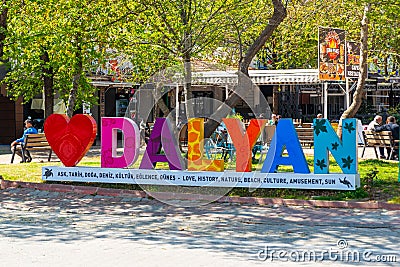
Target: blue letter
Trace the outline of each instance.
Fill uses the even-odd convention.
[[[303,152],[295,129],[291,119],[280,119],[278,124],[269,149],[261,171],[263,173],[269,173],[274,172],[278,169],[279,165],[292,165],[295,173],[310,173],[305,157]],[[282,154],[285,148],[288,152],[288,156],[283,157]]]
[[[357,156],[357,119],[344,119],[342,122],[342,141],[341,141],[328,121],[324,119],[314,119],[314,173],[319,174],[325,174],[329,173],[329,151],[330,151],[343,172],[347,174],[357,174],[358,167],[357,164],[358,159]]]

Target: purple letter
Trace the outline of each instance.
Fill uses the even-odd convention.
[[[182,157],[179,151],[177,141],[172,132],[170,123],[168,119],[164,118],[157,118],[150,136],[145,153],[144,153],[142,161],[140,165],[140,169],[153,169],[157,162],[168,162],[169,166],[171,170],[183,170],[184,166]],[[160,154],[161,146],[162,146],[164,150],[164,154]]]

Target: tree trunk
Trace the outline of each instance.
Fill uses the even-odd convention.
[[[44,52],[41,57],[42,63],[42,69],[43,75],[42,75],[44,83],[44,101],[45,105],[44,116],[46,118],[52,114],[53,114],[54,100],[54,87],[53,89],[54,82],[53,78],[54,78],[53,68],[49,66],[50,58],[49,60],[49,55],[47,51],[44,51]]]
[[[192,94],[191,81],[192,77],[191,62],[191,58],[192,40],[189,28],[188,30],[190,17],[186,10],[188,8],[190,11],[191,2],[183,1],[180,6],[181,10],[180,11],[181,21],[184,26],[183,38],[181,46],[181,51],[184,63],[184,82],[183,91],[185,100],[186,118],[190,118],[194,117],[193,106],[189,103],[192,98]]]
[[[368,73],[367,59],[368,49],[368,25],[369,23],[368,14],[371,8],[371,4],[367,2],[364,7],[364,11],[363,16],[361,23],[361,36],[360,59],[360,71],[359,75],[356,89],[354,94],[352,103],[349,108],[345,110],[341,116],[338,127],[337,132],[341,138],[342,132],[342,120],[348,118],[354,117],[361,105],[364,97],[364,88]]]
[[[81,73],[78,73],[73,76],[73,79],[72,88],[69,95],[67,110],[67,116],[71,118],[73,115],[76,99],[79,85],[79,81],[81,77]]]
[[[75,107],[76,100],[79,87],[79,85],[83,70],[83,60],[82,49],[80,46],[80,40],[79,35],[76,39],[76,42],[78,45],[77,51],[75,56],[77,61],[75,69],[75,73],[73,76],[72,87],[69,96],[67,108],[67,116],[71,118],[73,114]]]
[[[190,57],[189,52],[185,53],[184,62],[184,86],[183,90],[184,90],[186,114],[187,118],[193,118],[194,116],[194,111],[192,103],[191,105],[192,93],[192,86],[191,80],[192,76],[191,65],[191,61]]]
[[[184,63],[184,86],[183,91],[184,89],[185,104],[186,114],[187,118],[193,118],[194,116],[194,111],[193,106],[191,102],[192,96],[192,85],[191,81],[192,77],[191,60],[191,35],[186,32],[185,31],[184,38],[184,49],[183,53]]]
[[[278,85],[274,85],[273,88],[273,112],[274,114],[278,114],[279,112],[279,87]]]
[[[7,22],[7,18],[8,8],[5,8],[6,4],[6,0],[3,0],[2,3],[3,7],[1,12],[0,15],[0,60],[6,60],[2,57],[4,56],[4,43],[6,36]]]
[[[287,15],[286,7],[284,5],[281,0],[272,0],[274,7],[274,11],[272,16],[268,23],[264,29],[259,36],[249,48],[239,63],[239,71],[244,74],[245,78],[239,72],[238,79],[238,85],[234,93],[230,95],[223,105],[220,106],[212,116],[212,119],[207,121],[205,124],[205,138],[210,137],[222,120],[222,118],[226,117],[229,113],[242,98],[239,96],[244,96],[248,90],[253,90],[252,85],[250,81],[248,70],[252,60],[261,49],[269,38],[280,24],[284,20]]]
[[[170,111],[166,104],[165,103],[162,97],[162,95],[158,94],[156,96],[156,91],[158,90],[153,90],[153,96],[156,101],[157,106],[160,108],[164,115],[162,116],[167,117],[169,115]]]
[[[279,25],[285,18],[287,15],[286,7],[283,4],[281,0],[272,0],[274,7],[274,12],[266,27],[264,29],[259,36],[250,47],[240,63],[239,70],[248,76],[248,68],[250,65],[252,60],[261,49],[264,45],[268,39]]]

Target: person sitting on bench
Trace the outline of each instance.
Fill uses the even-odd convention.
[[[23,144],[26,135],[31,134],[36,134],[38,133],[37,129],[33,127],[33,123],[31,119],[28,119],[24,121],[25,125],[26,129],[25,129],[22,137],[16,140],[11,143],[11,150],[13,154],[15,149],[15,153],[22,158],[22,154],[20,150],[17,149],[17,145]],[[28,150],[25,150],[24,156],[27,162],[31,162],[32,160],[32,158]],[[20,162],[23,163],[23,161]]]
[[[392,132],[392,136],[394,140],[399,140],[399,130],[400,128],[396,121],[395,117],[391,116],[390,115],[387,119],[387,123],[381,126],[375,126],[375,132],[390,131]],[[398,148],[394,150],[395,154],[396,155],[392,155],[392,158],[389,158],[390,154],[391,148],[387,148],[388,158],[386,159],[398,159],[398,157],[399,153]]]
[[[383,126],[382,125],[382,116],[378,115],[376,115],[373,121],[370,122],[367,128],[367,130],[370,130],[375,131],[375,127]],[[384,150],[384,146],[379,146],[379,151],[381,160],[382,159],[386,159]]]

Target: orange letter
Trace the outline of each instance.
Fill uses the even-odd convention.
[[[203,159],[204,151],[204,118],[191,118],[188,122],[188,170],[197,171],[224,171],[224,160],[220,159],[217,160]]]
[[[251,172],[252,162],[251,163],[252,155],[252,150],[261,132],[264,128],[266,123],[266,119],[252,119],[246,131],[243,123],[239,119],[231,118],[227,118],[223,120],[230,135],[232,139],[233,144],[236,150],[236,172]]]

